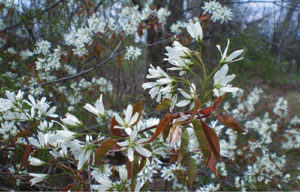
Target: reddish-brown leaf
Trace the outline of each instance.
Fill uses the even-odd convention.
[[[218,118],[218,119],[221,123],[230,128],[233,130],[241,132],[245,132],[239,124],[235,119],[227,115],[220,115],[216,117]]]
[[[110,124],[110,129],[111,133],[115,136],[121,137],[122,135],[121,134],[121,130],[119,129],[114,128],[115,125],[118,125],[118,123],[115,119],[115,117],[113,117]]]
[[[126,166],[128,179],[132,178],[131,177],[131,172],[132,168],[131,170],[132,164],[129,160],[128,157],[126,161]]]
[[[143,144],[152,142],[152,141],[156,139],[160,134],[168,125],[173,119],[173,115],[171,114],[166,114],[163,118],[159,123],[156,129],[154,134],[153,135],[148,141],[144,142],[143,143]]]
[[[137,121],[132,125],[136,125],[139,121],[141,117],[143,108],[143,105],[140,101],[138,102],[134,105],[132,115],[134,115],[136,113],[140,114],[139,115]]]
[[[29,136],[33,133],[29,130],[23,130],[21,131],[17,134],[15,135],[14,140],[16,142],[19,136],[20,137],[24,137]]]
[[[212,111],[213,113],[214,108],[212,107],[208,107],[201,109],[199,112],[202,114],[206,115],[211,113]]]
[[[217,98],[216,99],[214,102],[213,107],[214,105],[214,109],[215,108],[221,103],[225,96],[225,94],[223,94],[223,95]]]
[[[202,127],[208,141],[210,145],[212,151],[216,157],[217,160],[220,161],[220,148],[218,138],[214,130],[211,128],[205,123],[201,120],[200,119]]]
[[[181,125],[181,121],[182,120],[178,119],[174,122],[176,123],[173,123],[169,139],[169,143],[170,142],[173,140],[175,140],[175,144],[179,133],[179,129]],[[177,138],[174,138],[175,137]]]
[[[118,68],[120,69],[122,65],[122,61],[123,57],[122,56],[118,56],[117,58]]]
[[[144,27],[142,23],[140,23],[138,29],[138,33],[139,37],[142,37],[143,33],[143,31]]]
[[[173,152],[173,154],[170,159],[169,164],[170,165],[174,163],[178,157],[179,149],[177,149],[177,150]]]
[[[200,23],[201,22],[211,17],[210,16],[209,14],[203,14],[205,15],[201,15],[199,18]]]
[[[21,162],[19,169],[20,171],[22,167],[27,164],[29,156],[32,150],[32,147],[30,145],[26,145],[24,149],[24,151],[22,155]]]
[[[100,148],[99,146],[95,152],[95,161],[96,163],[101,160],[102,157],[115,145],[118,141],[118,139],[110,139],[105,141],[101,144]]]
[[[211,153],[211,156],[208,162],[208,166],[211,171],[217,176],[218,176],[218,170],[216,169],[214,157],[213,153]]]
[[[69,191],[75,184],[74,182],[73,184],[69,184],[65,186],[65,187],[60,190],[62,191]]]

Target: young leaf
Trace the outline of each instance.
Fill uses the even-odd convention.
[[[21,162],[19,169],[20,171],[21,169],[28,161],[29,156],[32,150],[32,147],[30,145],[26,145],[24,149],[24,151],[22,155]]]
[[[202,126],[199,120],[195,119],[193,119],[192,122],[194,131],[199,144],[199,146],[203,154],[205,160],[207,161],[209,159],[211,151],[210,145],[203,130]]]
[[[110,124],[110,129],[111,133],[115,136],[121,137],[122,135],[121,134],[121,130],[119,129],[115,129],[114,126],[117,125],[118,125],[118,123],[115,119],[115,117],[113,117]]]
[[[132,167],[131,171],[132,171],[131,178],[132,180],[136,180],[135,179],[138,173],[139,164],[138,163],[138,159],[136,155],[134,155],[134,159],[132,163]]]
[[[198,170],[196,161],[192,158],[189,159],[188,168],[188,181],[189,187],[191,190],[194,180],[195,182],[195,179],[197,175]]]
[[[179,119],[178,118],[172,126],[172,129],[170,135],[169,142],[173,141],[172,140],[176,142],[174,143],[175,145],[178,137],[179,131],[179,129],[181,125],[181,120]]]
[[[99,162],[104,155],[118,142],[118,139],[111,139],[104,141],[98,149],[97,147],[97,150],[95,152],[95,161],[96,163]]]
[[[219,162],[220,160],[220,148],[217,135],[216,134],[214,130],[207,125],[207,124],[200,120],[201,122],[202,127],[208,141],[210,145],[212,151],[216,157]]]
[[[230,128],[233,130],[241,132],[245,132],[241,127],[237,121],[231,117],[227,115],[221,115],[217,116],[218,119],[221,123]]]
[[[211,157],[209,158],[208,165],[209,169],[217,176],[218,176],[218,170],[216,169],[214,157],[213,153],[211,153]]]
[[[166,110],[164,109],[169,109],[172,105],[173,104],[172,100],[168,99],[169,98],[164,98],[164,99],[160,101],[159,105],[156,106],[155,110],[157,111]]]
[[[14,138],[15,143],[16,142],[19,136],[20,137],[24,137],[29,136],[33,133],[31,131],[27,129],[28,130],[23,130],[21,131],[17,134],[16,135]]]
[[[147,141],[142,143],[142,144],[149,143],[156,139],[160,134],[167,126],[172,120],[173,119],[173,115],[171,114],[166,114],[163,118],[159,123],[155,131],[155,132],[151,138]]]
[[[189,142],[189,135],[187,131],[188,130],[184,130],[182,133],[181,138],[181,144],[178,158],[178,162],[180,162],[185,154],[187,150]]]
[[[138,118],[134,124],[132,125],[136,125],[139,121],[141,117],[143,108],[143,105],[140,101],[138,102],[134,105],[132,115],[135,115],[133,114],[138,113],[139,114]]]
[[[213,107],[215,108],[221,103],[225,96],[225,94],[217,98],[216,99],[214,102]]]

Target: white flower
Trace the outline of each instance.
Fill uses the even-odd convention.
[[[204,11],[204,15],[205,13],[209,13],[211,14],[215,12],[216,10],[220,9],[221,5],[218,1],[217,3],[215,0],[214,1],[210,1],[204,2],[204,6],[202,8]]]
[[[113,184],[111,180],[108,177],[104,176],[98,176],[98,178],[97,182],[101,184],[99,185],[92,185],[92,187],[94,190],[103,191],[109,191],[113,188]]]
[[[229,68],[227,64],[225,64],[225,65],[221,67],[221,69],[216,72],[214,76],[214,87],[213,91],[216,96],[218,97],[222,95],[227,92],[235,92],[239,90],[239,89],[235,87],[231,87],[228,83],[234,79],[235,77],[235,75],[234,74],[226,76]]]
[[[141,54],[141,49],[137,47],[130,46],[126,48],[127,50],[127,51],[124,58],[126,60],[136,60]]]
[[[35,185],[35,184],[44,180],[48,177],[48,174],[44,174],[40,173],[39,174],[35,173],[30,173],[28,174],[32,177],[34,177],[34,178],[30,180],[31,184],[31,185]]]
[[[43,132],[38,131],[37,139],[36,139],[33,137],[29,137],[28,139],[30,143],[31,144],[39,148],[42,148],[47,146],[48,144],[48,140],[50,136],[50,134],[46,133],[48,134],[44,134]]]
[[[0,98],[0,112],[4,112],[8,110],[13,106],[13,102],[12,101],[8,99]]]
[[[134,159],[134,151],[136,151],[140,154],[145,157],[150,157],[152,154],[149,150],[143,147],[141,143],[145,141],[145,139],[143,139],[137,140],[137,136],[138,130],[137,126],[135,126],[129,138],[130,139],[123,142],[118,142],[117,144],[122,147],[121,150],[127,149],[127,153],[128,159],[132,162]]]
[[[133,109],[131,105],[128,105],[128,106],[125,113],[125,117],[124,121],[117,113],[115,116],[116,121],[119,123],[119,126],[115,126],[115,128],[124,129],[127,134],[130,135],[131,135],[132,131],[131,126],[132,128],[133,124],[137,121],[139,115],[138,113],[132,114],[133,113]]]
[[[172,13],[165,8],[161,8],[157,11],[157,15],[159,22],[160,23],[164,25],[166,22],[166,18]]]
[[[180,71],[179,75],[181,76],[185,74],[185,70],[186,72],[189,68],[188,63],[191,61],[188,59],[183,58],[191,51],[186,47],[182,46],[178,41],[174,41],[173,46],[173,47],[166,46],[167,53],[165,54],[168,58],[163,59],[167,61],[171,64],[175,66],[175,67],[168,68],[167,70],[178,70]]]
[[[220,45],[218,45],[216,46],[219,51],[221,55],[221,60],[220,62],[230,63],[244,59],[242,58],[244,57],[236,58],[239,57],[244,51],[243,49],[235,51],[228,56],[227,55],[228,48],[229,48],[230,41],[228,38],[227,43],[227,45],[223,53],[222,53]]]
[[[195,103],[195,99],[197,98],[196,87],[192,82],[190,89],[190,91],[191,92],[187,93],[181,89],[179,90],[183,97],[186,97],[184,98],[186,99],[182,100],[175,105],[178,107],[182,107],[186,106],[191,103],[191,108],[193,108]]]
[[[39,166],[45,164],[45,162],[37,158],[33,157],[30,156],[29,159],[30,165],[37,166]]]
[[[78,126],[82,124],[78,119],[78,118],[73,115],[69,113],[68,114],[67,112],[66,117],[67,118],[61,119],[65,125],[66,124],[72,126]]]
[[[213,14],[211,18],[215,23],[218,19],[221,23],[227,23],[227,22],[232,20],[233,15],[230,8],[223,6],[221,7],[214,12],[213,13]]]
[[[203,32],[201,26],[199,22],[193,23],[190,22],[186,27],[188,32],[192,38],[193,38],[197,41],[202,41],[203,37]]]
[[[104,115],[105,110],[104,109],[102,97],[102,94],[101,94],[99,99],[96,101],[95,106],[95,107],[87,103],[84,107],[84,108],[90,112],[95,114],[95,115],[99,116],[99,117]]]

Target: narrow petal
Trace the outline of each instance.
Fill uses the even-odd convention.
[[[128,123],[130,122],[130,119],[132,115],[132,111],[133,109],[131,105],[128,105],[127,110],[126,108],[125,118],[125,122]]]
[[[127,140],[123,142],[118,142],[117,144],[122,147],[128,146],[129,145],[129,141]]]
[[[125,124],[124,123],[124,122],[121,117],[117,114],[115,116],[116,121],[121,125]]]
[[[191,102],[188,100],[183,100],[179,102],[175,105],[178,107],[182,107],[186,106]]]
[[[245,50],[239,50],[235,51],[228,56],[225,60],[226,62],[230,62],[234,59],[240,56],[244,51]]]
[[[142,147],[137,145],[138,146],[135,146],[136,151],[142,155],[142,156],[146,157],[150,157],[152,154],[150,151]]]
[[[129,123],[129,125],[130,125],[134,124],[137,120],[139,115],[139,113],[135,113],[133,117],[131,119]]]
[[[130,146],[128,149],[128,155],[127,153],[129,161],[132,162],[134,159],[134,155],[133,157],[134,152],[132,148]]]

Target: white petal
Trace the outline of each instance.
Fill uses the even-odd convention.
[[[128,146],[129,145],[129,141],[127,140],[123,142],[118,142],[117,144],[122,147]]]
[[[131,105],[129,104],[126,110],[125,117],[125,122],[128,123],[130,122],[130,119],[132,115],[132,111],[133,109]]]
[[[125,132],[129,135],[133,134],[132,133],[132,129],[130,128],[125,128]]]
[[[127,153],[129,161],[132,162],[134,159],[134,155],[133,157],[134,152],[132,148],[130,146],[128,149],[128,155]]]
[[[239,88],[235,87],[222,87],[221,90],[225,92],[235,92],[239,90]]]
[[[86,110],[92,113],[97,115],[98,113],[98,112],[95,107],[94,107],[90,104],[86,103],[88,104],[85,104],[85,106],[83,106]]]
[[[125,124],[124,123],[124,122],[121,117],[117,114],[115,116],[116,121],[121,125]]]
[[[225,60],[225,62],[230,62],[234,59],[240,56],[244,51],[245,50],[239,50],[235,51],[228,56]]]
[[[130,125],[134,124],[137,120],[139,115],[140,114],[136,112],[132,118],[131,119],[129,123],[129,125]]]
[[[191,102],[188,100],[183,100],[179,102],[175,105],[178,107],[182,107],[186,106]]]
[[[143,147],[136,145],[138,146],[135,146],[136,151],[142,155],[142,156],[147,157],[149,157],[153,154],[151,152]]]

